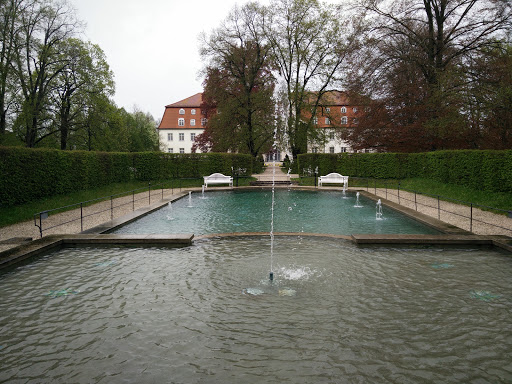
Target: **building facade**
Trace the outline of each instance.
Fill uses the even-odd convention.
[[[343,138],[345,133],[356,125],[363,114],[367,107],[363,105],[355,104],[350,100],[346,92],[338,91],[329,91],[324,94],[312,120],[313,126],[317,128],[317,132],[316,138],[308,140],[308,152],[317,153],[335,153],[354,152],[350,145]],[[304,118],[309,120],[312,115],[312,111],[304,112]]]
[[[352,103],[346,92],[338,91],[329,91],[324,94],[312,118],[313,127],[317,128],[315,138],[311,138],[308,142],[308,152],[317,153],[336,153],[353,152],[352,148],[343,138],[345,132],[358,124],[359,119],[364,113],[366,106]],[[162,119],[158,127],[160,146],[162,151],[170,153],[192,153],[192,147],[197,136],[204,132],[207,122],[206,111],[201,109],[202,101],[202,93],[198,93],[185,99],[166,106]],[[289,151],[273,151],[264,155],[265,161],[281,161]],[[313,115],[313,111],[303,111],[303,119],[309,121]]]
[[[162,119],[158,127],[160,146],[162,151],[170,153],[192,153],[192,147],[195,141],[195,138],[203,132],[207,122],[205,113],[201,110],[202,100],[202,93],[198,93],[190,97],[172,104],[166,106]]]

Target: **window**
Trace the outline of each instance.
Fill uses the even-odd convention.
[[[318,153],[318,148],[314,147],[312,150],[312,153]]]
[[[173,153],[173,148],[168,148],[168,153]]]
[[[195,115],[196,114],[196,110],[194,109],[192,109],[191,112],[192,115]]]
[[[190,126],[195,126],[196,124],[196,120],[195,119],[191,119],[190,122]]]
[[[184,148],[180,148],[179,151],[180,154],[184,154],[185,153],[185,149]]]
[[[330,107],[326,107],[326,109],[325,107],[326,113],[330,113]]]
[[[329,138],[330,140],[334,140],[335,138],[335,132],[333,131],[332,130],[329,134]]]
[[[342,124],[346,125],[348,122],[348,120],[346,116],[345,116],[341,118],[341,124]]]
[[[330,125],[330,119],[326,117],[325,119],[325,123],[326,125]]]
[[[185,111],[182,107],[179,111],[180,116],[181,115],[184,115],[185,113]]]
[[[331,146],[329,149],[329,152],[332,154],[336,153],[334,152],[335,148]]]
[[[341,147],[341,151],[339,152],[343,153],[347,152],[347,148],[345,147]]]
[[[178,126],[183,126],[185,125],[185,121],[184,118],[179,118],[178,121]]]
[[[202,118],[201,121],[201,126],[205,126],[207,122],[207,119],[206,118]]]
[[[359,120],[357,118],[353,118],[353,122],[352,120],[353,124],[358,124]]]
[[[195,140],[196,133],[195,135],[195,133],[191,133],[190,136],[191,141],[194,142]]]
[[[357,107],[353,107],[353,112],[356,113],[357,113],[358,109]]]
[[[319,118],[315,117],[313,119],[313,124],[316,125],[318,124],[318,119]]]
[[[179,141],[184,141],[184,133],[179,133]]]
[[[173,133],[168,133],[167,136],[167,140],[169,141],[173,141]]]
[[[344,106],[342,107],[341,108],[341,113],[346,113],[346,111],[347,111],[345,106]]]

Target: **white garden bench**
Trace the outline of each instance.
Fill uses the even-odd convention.
[[[206,188],[207,188],[209,184],[229,184],[232,188],[233,186],[233,177],[229,176],[226,176],[220,173],[214,173],[209,176],[204,176],[204,184]]]
[[[319,179],[319,186],[321,186],[324,184],[343,184],[344,189],[349,186],[348,185],[348,176],[344,176],[338,173],[331,173],[329,174],[324,176],[320,176]]]

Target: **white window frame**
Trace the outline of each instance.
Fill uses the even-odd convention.
[[[325,117],[325,123],[326,125],[330,125],[330,119],[327,117]]]
[[[173,133],[168,133],[167,136],[167,140],[169,141],[173,141]]]
[[[191,114],[194,115],[196,114],[196,109],[191,109]]]
[[[196,120],[195,119],[191,119],[190,122],[190,126],[195,126],[196,124]]]
[[[329,139],[331,140],[335,140],[335,131],[330,131],[329,134]]]
[[[345,116],[344,115],[341,119],[341,124],[344,125],[348,124],[348,118]]]
[[[353,107],[353,112],[356,113],[357,113],[358,109],[357,107]]]
[[[179,141],[184,141],[184,133],[179,133]]]
[[[178,126],[184,126],[185,124],[185,119],[183,118],[178,118]]]
[[[318,119],[319,118],[315,117],[313,119],[313,124],[316,125],[318,124]]]
[[[330,107],[326,107],[326,109],[325,107],[326,113],[330,113]]]
[[[201,121],[201,126],[205,126],[207,122],[207,119],[206,118],[202,118]]]
[[[185,153],[185,149],[183,148],[179,148],[179,152],[180,154],[184,154]]]
[[[184,115],[185,113],[185,109],[181,108],[180,107],[179,113],[180,115]]]
[[[168,153],[173,153],[173,148],[168,148]]]
[[[335,152],[335,147],[334,146],[330,146],[332,147],[329,147],[329,153],[334,154],[335,153],[334,150]]]
[[[190,133],[190,138],[193,143],[195,141],[196,133]]]
[[[346,107],[344,106],[342,107],[341,108],[341,113],[346,113],[347,111]]]

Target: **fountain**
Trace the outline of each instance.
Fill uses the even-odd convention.
[[[172,204],[171,200],[168,204],[168,210],[169,214],[167,214],[167,220],[173,220],[174,218],[172,216]]]
[[[379,199],[376,205],[376,220],[383,220],[382,215],[382,204],[381,199]]]
[[[205,186],[203,183],[202,187],[202,191],[200,199],[206,199],[205,194]]]
[[[188,199],[188,206],[189,208],[193,207],[192,202],[192,195],[191,197],[192,192],[190,191],[189,190]]]
[[[354,207],[358,208],[362,208],[363,207],[360,203],[359,199],[360,195],[360,192],[357,192],[356,195],[356,202],[354,206]]]

